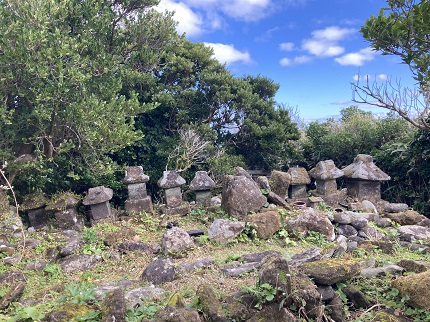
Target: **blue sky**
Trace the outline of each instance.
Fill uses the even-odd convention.
[[[351,85],[358,77],[381,83],[391,80],[393,86],[398,82],[404,86],[412,86],[414,82],[407,66],[401,64],[398,58],[391,56],[383,56],[372,50],[358,31],[367,18],[378,13],[381,7],[387,7],[386,0],[161,0],[159,10],[175,11],[174,19],[178,21],[177,33],[185,33],[187,38],[195,42],[203,42],[214,49],[215,57],[220,61],[227,64],[227,68],[236,76],[261,74],[272,79],[281,86],[275,100],[296,108],[301,119],[312,120],[339,115],[340,110],[353,104]],[[378,113],[384,111],[360,104],[360,108]]]

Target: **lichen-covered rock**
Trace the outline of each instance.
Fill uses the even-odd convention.
[[[411,242],[422,240],[423,241],[430,240],[430,228],[417,225],[407,225],[399,227],[398,232],[400,240]]]
[[[307,316],[319,320],[322,316],[324,310],[324,306],[322,306],[320,293],[318,291],[316,286],[309,277],[301,273],[295,273],[293,281],[293,287],[292,298],[295,305],[301,309],[302,306],[305,311]]]
[[[395,222],[402,226],[409,225],[420,225],[427,217],[424,216],[413,210],[407,210],[405,211],[393,213],[386,213],[383,217],[390,219]]]
[[[196,310],[187,308],[177,307],[171,306],[167,306],[165,309],[160,311],[155,315],[154,319],[149,320],[145,319],[141,322],[151,321],[164,322],[201,322],[200,316]]]
[[[78,317],[82,317],[95,310],[88,305],[73,303],[64,303],[62,306],[46,315],[42,321],[47,322],[63,322],[78,321]]]
[[[3,310],[7,308],[10,304],[16,301],[23,292],[27,283],[23,281],[22,281],[15,283],[10,286],[7,291],[6,294],[4,294],[0,300],[0,310]]]
[[[290,272],[289,266],[286,259],[282,255],[278,254],[272,254],[266,257],[265,257],[261,264],[259,275],[259,285],[268,284],[279,288],[274,300],[279,300],[280,297],[287,295],[292,293],[292,278]],[[291,304],[291,300],[286,300],[284,304],[287,306]]]
[[[162,241],[162,247],[164,255],[170,255],[174,257],[184,257],[188,251],[194,247],[194,242],[186,231],[182,229],[177,227],[173,227],[166,232],[163,236]]]
[[[126,304],[124,296],[124,291],[122,288],[118,288],[113,291],[107,294],[103,301],[102,308],[102,322],[126,322]]]
[[[422,309],[430,310],[430,299],[429,295],[430,275],[430,270],[425,272],[419,273],[397,278],[397,279],[392,282],[392,286],[399,290],[400,296],[405,297],[409,297],[408,304],[414,307]]]
[[[387,181],[391,179],[391,178],[374,164],[373,159],[370,155],[360,154],[355,158],[353,163],[344,168],[343,167],[344,176],[349,179],[363,180],[370,181]]]
[[[61,211],[66,209],[75,207],[78,203],[79,202],[79,198],[73,194],[71,193],[65,193],[55,196],[50,200],[45,208],[45,210]]]
[[[406,259],[403,259],[397,263],[398,265],[402,267],[408,272],[420,273],[425,272],[430,270],[430,264],[429,262],[419,261],[410,260]]]
[[[289,173],[275,170],[273,170],[271,174],[270,183],[270,187],[273,192],[278,195],[282,198],[284,199],[287,197],[288,191],[289,186],[291,181],[291,176]]]
[[[323,234],[327,241],[333,241],[335,238],[334,226],[333,225],[326,215],[312,208],[305,208],[300,215],[296,218],[288,220],[286,224],[286,230],[289,232],[297,231],[303,233],[304,235],[309,231],[314,231]]]
[[[245,176],[238,176],[226,175],[223,182],[222,201],[221,208],[227,213],[233,217],[242,220],[244,216],[250,213],[259,211],[267,201],[267,199],[261,192],[257,184],[251,179]]]
[[[44,194],[40,192],[36,192],[36,193],[29,194],[24,197],[24,201],[20,206],[20,210],[26,211],[32,209],[36,209],[41,208],[46,206],[48,202],[49,202],[47,198]]]
[[[363,292],[362,292],[353,285],[349,284],[342,288],[342,291],[351,302],[355,308],[359,309],[360,308],[367,308],[371,306],[372,304],[365,296]]]
[[[343,176],[344,172],[336,167],[333,160],[324,160],[326,161],[321,161],[317,163],[317,164],[314,168],[309,171],[309,175],[314,178],[320,180],[331,180],[336,179]]]
[[[279,309],[279,305],[275,303],[270,305],[265,306],[262,310],[253,315],[247,322],[278,322],[282,321],[295,322],[299,320],[287,309],[283,308]]]
[[[361,269],[359,263],[351,260],[331,259],[324,259],[314,262],[309,262],[304,264],[300,266],[300,271],[306,274],[312,278],[316,283],[324,285],[332,285],[338,282],[341,282],[349,279],[360,273]]]
[[[157,285],[160,284],[173,281],[175,278],[175,268],[174,264],[170,259],[166,258],[158,259],[151,262],[144,270],[141,277],[142,279]]]
[[[199,303],[201,306],[203,313],[207,318],[208,321],[219,322],[227,322],[227,318],[221,304],[218,299],[213,289],[209,285],[203,284],[198,287],[196,294],[199,299]]]
[[[281,225],[281,218],[280,214],[276,211],[267,211],[265,212],[248,215],[245,219],[246,222],[250,222],[252,226],[256,231],[258,238],[263,239],[267,239],[271,237],[280,229]]]
[[[233,239],[241,233],[245,228],[245,222],[234,222],[222,219],[216,219],[211,225],[208,231],[208,240],[219,242],[223,244],[227,243],[229,240]]]
[[[406,212],[409,208],[410,207],[406,204],[402,203],[388,203],[384,205],[384,212],[389,213],[393,213]]]
[[[95,256],[84,254],[76,255],[75,253],[64,258],[60,265],[63,270],[63,271],[67,272],[84,271],[88,270],[97,263],[97,259]]]

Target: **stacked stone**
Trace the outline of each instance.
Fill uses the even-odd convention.
[[[24,201],[20,206],[20,210],[26,211],[28,215],[29,221],[31,226],[37,229],[41,228],[47,225],[49,218],[47,212],[45,211],[45,207],[49,201],[44,194],[40,192],[36,192],[25,196]]]
[[[186,183],[185,179],[180,176],[176,171],[163,171],[163,177],[158,180],[158,186],[164,190],[166,206],[161,208],[162,212],[166,214],[179,214],[184,215],[189,212],[189,204],[182,201],[182,186]]]
[[[142,166],[132,166],[127,168],[123,182],[127,184],[128,192],[128,198],[125,203],[125,208],[127,213],[130,214],[143,212],[152,213],[153,211],[153,206],[152,202],[151,197],[147,195],[146,184],[149,180],[149,176],[145,175]]]
[[[206,171],[197,171],[193,180],[191,181],[190,188],[191,191],[195,191],[196,197],[196,204],[207,206],[210,206],[211,198],[211,191],[216,185],[214,181],[209,177]]]
[[[307,200],[307,184],[310,184],[311,180],[305,168],[299,167],[291,167],[287,173],[291,176],[289,198],[293,201],[301,200],[302,201]]]
[[[54,198],[56,199],[51,200],[44,210],[49,211],[54,211],[54,215],[57,221],[58,227],[65,229],[75,229],[80,230],[84,225],[84,217],[78,213],[76,207],[79,201],[76,197],[69,193],[65,193]]]
[[[112,212],[109,202],[113,196],[113,190],[109,188],[102,186],[90,188],[86,197],[83,201],[83,205],[89,205],[91,209],[90,216],[90,220],[92,225],[102,222],[107,222],[115,220],[115,216]]]

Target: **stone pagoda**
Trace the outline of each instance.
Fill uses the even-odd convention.
[[[347,192],[348,196],[356,199],[359,201],[368,200],[374,203],[378,203],[381,199],[381,182],[389,181],[391,178],[374,164],[373,159],[370,155],[362,154],[358,154],[354,160],[354,162],[343,169],[344,175],[346,179]]]
[[[336,179],[344,176],[344,172],[336,167],[333,160],[327,160],[323,161],[319,161],[315,167],[309,171],[309,175],[316,180],[316,193],[323,196],[332,194],[337,192],[337,186]]]
[[[186,183],[185,179],[180,176],[176,171],[163,171],[163,177],[158,180],[158,186],[164,190],[165,200],[166,205],[161,208],[162,212],[166,214],[179,214],[184,215],[189,212],[189,204],[182,200],[182,186]]]
[[[151,213],[153,212],[153,206],[151,198],[147,193],[146,184],[149,180],[149,176],[144,173],[142,166],[131,166],[126,169],[125,173],[125,177],[123,181],[127,185],[128,191],[128,198],[125,202],[125,209],[128,214],[144,212]]]
[[[293,167],[289,168],[288,172],[291,178],[289,190],[289,197],[292,201],[303,200],[307,200],[307,186],[311,181],[309,176],[305,168],[301,167]]]
[[[196,204],[198,204],[206,206],[210,206],[211,198],[211,191],[216,185],[214,181],[210,178],[206,171],[197,171],[193,179],[190,184],[190,190],[195,192],[196,196]]]

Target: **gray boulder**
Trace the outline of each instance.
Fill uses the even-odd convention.
[[[261,192],[257,184],[251,179],[245,176],[236,176],[228,175],[224,177],[221,208],[227,213],[233,217],[242,220],[244,216],[250,213],[259,211],[267,201],[267,199]]]

